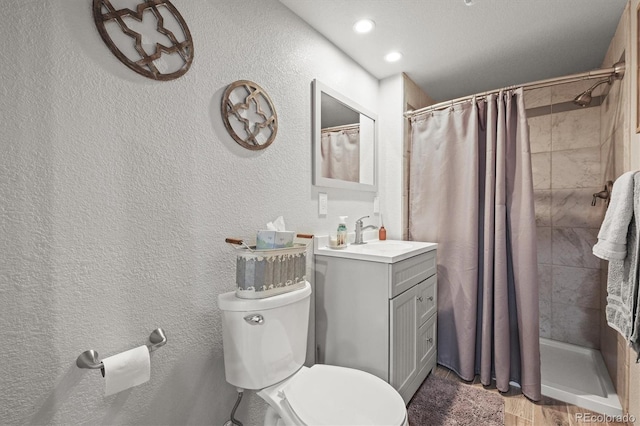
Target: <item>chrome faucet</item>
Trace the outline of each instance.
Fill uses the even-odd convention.
[[[373,229],[377,229],[377,226],[372,225],[368,225],[364,227],[363,226],[363,222],[362,220],[369,217],[370,216],[364,216],[357,220],[355,226],[355,239],[353,244],[365,244],[367,243],[362,240],[362,231],[365,229],[371,228]]]

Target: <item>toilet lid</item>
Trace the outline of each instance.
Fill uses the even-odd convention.
[[[396,390],[386,382],[369,373],[354,369],[317,364],[308,369],[303,369],[287,383],[282,392],[290,407],[303,422],[309,425],[327,426],[348,425],[385,425],[403,425],[406,415],[406,408],[403,400]]]

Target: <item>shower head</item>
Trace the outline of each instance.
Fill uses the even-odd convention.
[[[591,90],[587,90],[576,97],[573,101],[573,103],[579,106],[584,107],[588,106],[591,102],[592,101]]]
[[[592,100],[592,93],[595,88],[602,84],[607,83],[610,85],[613,84],[613,81],[622,79],[624,77],[625,67],[625,63],[621,61],[613,65],[613,72],[607,78],[596,83],[588,89],[580,94],[574,98],[573,102],[577,105],[584,107],[588,106]]]
[[[600,85],[605,83],[612,84],[613,80],[613,75],[607,78],[598,82],[585,91],[580,94],[574,98],[573,102],[577,105],[584,107],[588,106],[592,100],[592,93],[594,89]]]

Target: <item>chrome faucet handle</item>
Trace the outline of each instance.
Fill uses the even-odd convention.
[[[371,226],[363,227],[363,219],[370,217],[368,215],[362,217],[357,220],[356,219],[355,228],[355,235],[354,244],[366,244],[366,243],[362,241],[362,233],[363,229],[369,228]]]
[[[368,216],[364,216],[356,220],[356,224],[357,223],[359,222],[360,224],[364,223],[361,221],[366,218],[367,218],[371,217],[367,215]]]

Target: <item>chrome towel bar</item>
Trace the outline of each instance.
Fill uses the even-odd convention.
[[[104,378],[104,365],[99,359],[99,355],[97,351],[91,350],[87,350],[79,355],[76,361],[77,367],[85,369],[101,369]],[[158,328],[153,330],[149,337],[150,344],[146,344],[147,347],[150,353],[163,346],[167,343],[167,339],[162,328]]]

